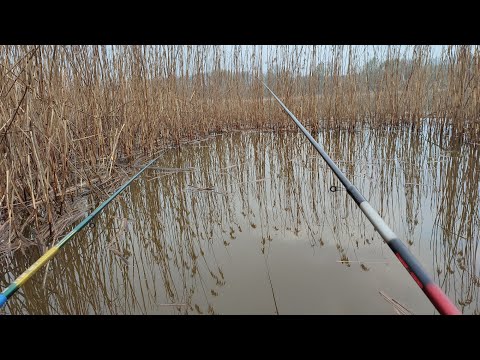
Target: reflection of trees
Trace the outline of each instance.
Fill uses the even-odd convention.
[[[251,132],[228,135],[168,152],[160,164],[135,183],[98,218],[95,227],[87,230],[59,253],[51,266],[43,289],[44,269],[9,301],[8,311],[12,313],[113,313],[214,313],[216,300],[229,277],[221,263],[226,258],[236,256],[230,250],[232,242],[250,240],[265,257],[267,271],[270,245],[276,241],[309,241],[313,251],[321,251],[323,246],[336,246],[339,261],[360,260],[346,265],[365,270],[369,269],[357,256],[357,250],[367,248],[376,253],[381,239],[344,191],[332,193],[328,188],[339,183],[320,157],[299,133],[265,133]],[[465,313],[478,312],[479,299],[476,263],[479,216],[478,205],[479,179],[478,148],[458,145],[454,138],[435,136],[425,129],[418,131],[392,128],[388,131],[367,129],[361,132],[325,131],[318,135],[326,151],[423,263],[453,300],[463,307]],[[18,256],[9,265],[9,270],[17,275],[32,262]],[[161,166],[188,170],[162,173]]]

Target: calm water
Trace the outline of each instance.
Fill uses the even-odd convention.
[[[381,295],[380,290],[416,314],[437,314],[429,301],[345,191],[331,192],[329,187],[340,184],[308,141],[300,133],[270,133],[248,132],[230,134],[171,150],[111,204],[95,221],[95,227],[86,228],[51,261],[46,274],[45,267],[11,298],[3,312],[16,314],[395,314],[394,307]],[[466,315],[479,313],[479,256],[477,250],[480,218],[479,205],[479,148],[459,144],[445,136],[436,138],[404,130],[378,131],[366,130],[361,132],[331,131],[318,134],[319,141],[332,158],[406,244],[449,296]],[[10,260],[0,282],[3,289],[34,261],[39,254],[31,254],[30,259],[20,255]]]

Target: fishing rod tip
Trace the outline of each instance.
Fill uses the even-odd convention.
[[[1,307],[6,303],[7,299],[7,297],[5,295],[1,294],[0,295],[0,307]]]

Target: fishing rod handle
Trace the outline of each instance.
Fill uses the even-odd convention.
[[[405,268],[417,284],[429,299],[436,309],[443,315],[461,315],[461,313],[446,295],[441,288],[437,285],[419,262],[405,245],[390,228],[372,206],[365,200],[358,205],[363,212],[374,226],[376,231],[379,233],[390,248]]]

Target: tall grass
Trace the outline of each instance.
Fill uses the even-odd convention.
[[[360,47],[356,46],[235,46],[228,48],[220,46],[0,46],[0,193],[0,247],[8,251],[58,236],[62,230],[54,226],[71,211],[71,201],[85,189],[96,192],[101,197],[125,175],[125,166],[168,145],[203,137],[213,132],[252,128],[265,129],[291,128],[292,124],[255,78],[266,80],[292,111],[310,127],[354,127],[366,124],[375,126],[407,124],[416,128],[425,117],[432,119],[439,132],[448,130],[465,141],[477,141],[480,137],[480,55],[478,46],[446,46],[439,58],[434,58],[429,46]]]

